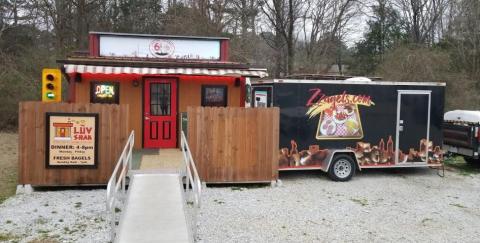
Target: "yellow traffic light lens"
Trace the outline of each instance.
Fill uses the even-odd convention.
[[[47,74],[46,77],[47,80],[52,81],[54,80],[54,75],[50,74]]]
[[[48,83],[47,85],[46,83],[46,88],[50,90],[53,90],[54,89],[54,85],[52,83]]]
[[[46,94],[47,98],[52,99],[56,98],[55,97],[55,94],[53,92],[49,92]]]

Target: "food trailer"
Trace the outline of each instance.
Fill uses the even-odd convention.
[[[179,114],[186,112],[187,106],[218,106],[241,107],[245,106],[246,84],[251,77],[258,78],[268,76],[265,69],[254,68],[244,63],[232,62],[228,61],[229,39],[218,37],[197,37],[90,32],[88,53],[80,54],[58,61],[68,82],[68,102],[81,103],[128,104],[130,112],[129,117],[129,128],[141,136],[135,136],[135,148],[178,148],[181,122]]]
[[[367,168],[430,167],[442,167],[443,156],[441,148],[442,142],[442,126],[444,103],[445,83],[372,81],[363,79],[341,80],[318,80],[274,79],[253,81],[251,91],[252,107],[268,107],[275,106],[280,108],[280,129],[279,170],[321,170],[327,173],[333,180],[344,181],[351,179],[356,170]]]

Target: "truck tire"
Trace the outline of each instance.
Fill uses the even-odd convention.
[[[354,161],[350,156],[346,155],[336,155],[332,160],[328,173],[329,176],[332,180],[337,181],[347,181],[351,179],[355,173],[356,169],[355,163]]]

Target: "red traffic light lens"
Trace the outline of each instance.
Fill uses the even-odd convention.
[[[47,89],[52,90],[54,89],[54,85],[52,83],[48,83],[46,86]]]
[[[54,79],[54,75],[50,74],[48,74],[47,73],[46,78],[48,81],[53,81]]]

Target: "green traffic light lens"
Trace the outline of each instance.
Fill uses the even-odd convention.
[[[56,98],[55,97],[55,94],[51,92],[49,92],[46,94],[47,98],[52,99]]]

